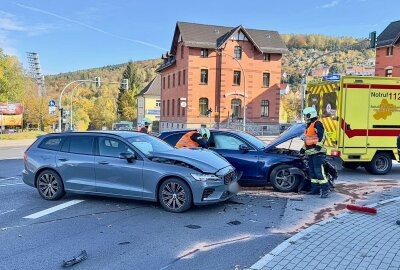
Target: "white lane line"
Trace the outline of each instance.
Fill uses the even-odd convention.
[[[24,218],[29,219],[36,219],[52,213],[68,207],[82,202],[85,200],[74,200],[67,202],[47,209],[46,209],[30,215],[24,217]]]
[[[6,214],[12,212],[16,211],[16,209],[14,209],[0,213],[0,215]]]
[[[0,181],[4,181],[9,180],[18,179],[21,177],[14,176],[13,177],[1,178]]]
[[[13,186],[17,185],[21,185],[25,183],[15,183],[13,184],[1,184],[0,187]]]

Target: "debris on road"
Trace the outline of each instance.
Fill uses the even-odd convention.
[[[127,245],[132,243],[128,241],[124,242],[121,242],[117,244],[119,245]]]
[[[377,214],[377,209],[375,208],[360,206],[349,204],[346,207],[348,210],[353,211],[366,213],[371,214]]]
[[[198,229],[203,228],[201,226],[197,225],[187,225],[184,227],[186,227],[190,229]]]
[[[242,223],[240,221],[234,220],[235,221],[231,221],[226,224],[230,225],[239,225]]]
[[[63,267],[69,267],[81,262],[87,259],[88,256],[86,250],[82,250],[81,254],[69,260],[63,260]]]

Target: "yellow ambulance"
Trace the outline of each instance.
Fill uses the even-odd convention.
[[[353,76],[327,76],[320,80],[315,80],[308,83],[306,89],[306,106],[315,108],[319,112],[320,120],[324,125],[326,133],[326,140],[325,145],[328,149],[328,154],[341,158],[344,167],[354,169],[360,166],[364,167],[369,173],[381,175],[388,173],[392,167],[392,160],[400,161],[397,146],[397,138],[400,134],[400,78]]]

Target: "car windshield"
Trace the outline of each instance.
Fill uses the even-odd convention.
[[[160,152],[162,152],[174,149],[174,148],[165,142],[159,139],[149,135],[144,134],[142,135],[127,138],[128,141],[140,151],[147,156],[149,156],[151,152],[155,151]]]
[[[249,142],[257,148],[261,149],[266,147],[266,144],[262,141],[255,137],[247,133],[242,132],[241,131],[240,136]]]

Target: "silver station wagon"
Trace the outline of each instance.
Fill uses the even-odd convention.
[[[193,205],[202,205],[224,201],[233,196],[238,190],[237,186],[238,174],[232,166],[222,157],[212,151],[200,149],[177,149],[154,137],[143,133],[117,131],[113,132],[80,132],[53,134],[42,136],[28,148],[24,156],[23,182],[36,188],[41,196],[47,200],[56,200],[62,197],[66,192],[138,199],[152,201],[157,201],[167,210],[173,212],[183,212],[187,210]]]

